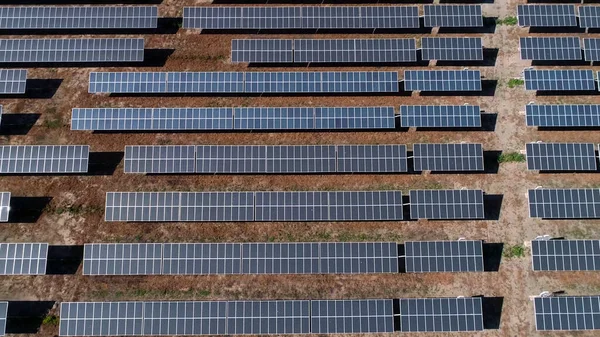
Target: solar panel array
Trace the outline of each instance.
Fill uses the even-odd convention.
[[[596,271],[600,270],[600,240],[532,240],[532,259],[534,271]]]
[[[158,6],[152,6],[39,6],[22,6],[18,7],[0,7],[0,29],[12,30],[20,29],[141,29],[157,28],[158,16]]]
[[[579,37],[520,37],[520,54],[522,60],[550,60],[554,61],[573,60],[581,60],[582,57],[580,40]]]
[[[597,168],[594,144],[590,143],[526,143],[527,163],[528,170],[555,171],[593,171]]]
[[[356,92],[398,92],[398,72],[359,71],[357,72],[90,72],[89,93],[236,93],[333,93]]]
[[[146,243],[101,243],[97,244],[85,244],[83,258],[83,275],[160,275],[162,272],[162,244]]]
[[[0,62],[112,62],[123,62],[144,61],[144,38],[114,38],[92,39],[78,39],[70,38],[68,39],[0,39]]]
[[[130,173],[195,173],[195,146],[191,145],[176,145],[150,146],[143,145],[141,146],[125,146],[125,158],[124,173]]]
[[[539,189],[533,189],[528,191],[529,207],[529,213],[531,218],[559,219],[600,218],[600,189]]]
[[[449,38],[437,37],[424,37],[421,40],[422,60],[428,60],[451,61],[479,61],[483,60],[482,38],[465,37],[453,37]]]
[[[293,63],[293,46],[294,40],[290,39],[233,39],[231,42],[231,61],[234,63],[244,62],[251,63]]]
[[[583,39],[584,47],[584,57],[586,61],[600,61],[600,39],[596,38],[585,38]]]
[[[7,222],[9,218],[11,193],[9,192],[0,192],[0,222]]]
[[[444,105],[440,106],[400,106],[400,118],[402,127],[448,128],[453,127],[455,128],[470,127],[481,127],[481,110],[479,106],[465,105]]]
[[[404,82],[406,91],[482,91],[480,70],[404,70]]]
[[[414,272],[418,273],[425,272],[484,272],[483,253],[483,246],[481,240],[459,240],[457,241],[409,241],[404,243],[405,249],[405,268],[406,272]]]
[[[410,200],[410,213],[411,219],[484,219],[484,213],[483,190],[409,190]]]
[[[600,105],[575,104],[559,105],[535,105],[531,104],[526,106],[526,122],[528,126],[549,127],[595,127],[600,126]]]
[[[417,6],[329,6],[325,7],[315,6],[289,6],[271,7],[267,6],[253,7],[246,7],[242,6],[230,7],[221,6],[217,7],[202,6],[204,7],[184,7],[183,18],[183,27],[187,29],[217,29],[221,30],[244,29],[376,29],[419,28],[419,15]]]
[[[595,90],[595,82],[592,70],[577,69],[565,70],[546,70],[524,69],[525,87],[526,90],[549,91],[570,91]]]
[[[389,173],[396,172],[407,172],[407,158],[406,145],[339,145],[336,147],[337,157],[337,172],[342,173],[380,173],[385,172]]]
[[[0,335],[3,336],[5,335],[6,329],[7,318],[8,310],[8,302],[0,302]]]
[[[413,144],[413,159],[415,171],[480,171],[484,170],[483,155],[483,149],[482,144],[466,143],[461,143],[457,144]]]
[[[311,332],[318,334],[345,333],[387,333],[394,332],[394,318],[393,301],[388,299],[370,299],[366,300],[312,300],[310,313],[311,317]]]
[[[597,6],[587,6],[583,5],[578,7],[579,13],[579,24],[581,28],[600,28],[600,8]]]
[[[24,94],[26,90],[27,70],[21,69],[0,69],[0,94]]]
[[[48,243],[0,243],[0,275],[42,275],[46,273],[48,250]]]
[[[143,327],[143,302],[82,302],[78,303],[70,302],[63,302],[60,306],[59,336],[123,336],[142,335]]]
[[[424,5],[424,27],[479,27],[483,26],[483,21],[481,5]]]
[[[424,298],[400,299],[400,331],[405,332],[459,332],[480,331],[484,330],[483,321],[482,299],[479,297],[471,297],[469,298]]]
[[[85,145],[6,145],[0,147],[0,174],[35,174],[86,173],[88,170],[89,154],[89,146]]]
[[[600,325],[596,319],[600,314],[600,296],[559,296],[555,297],[534,297],[534,308],[537,331],[562,331],[585,330],[596,330],[600,329]]]
[[[575,5],[569,4],[545,5],[536,4],[534,5],[518,5],[517,7],[518,25],[524,27],[573,27],[577,26],[577,17]]]

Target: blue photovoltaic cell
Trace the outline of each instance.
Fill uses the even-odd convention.
[[[527,126],[550,127],[596,127],[600,126],[600,105],[588,105],[582,104],[576,105],[538,105],[530,104],[526,106],[526,120]]]
[[[404,91],[482,91],[480,70],[404,70]]]
[[[566,91],[595,90],[595,82],[592,70],[575,69],[569,70],[546,70],[524,69],[525,87],[526,90],[549,91]]]
[[[21,69],[0,69],[0,94],[24,94],[26,90],[27,70]]]
[[[481,111],[480,106],[464,105],[459,105],[453,106],[450,105],[446,106],[400,106],[401,127],[437,127],[446,128],[477,127],[481,127]]]

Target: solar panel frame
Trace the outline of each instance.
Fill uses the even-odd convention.
[[[44,275],[46,271],[48,251],[48,243],[0,243],[0,275]]]
[[[158,275],[162,274],[162,249],[163,245],[159,243],[93,243],[84,245],[83,264],[83,275]]]
[[[547,127],[563,127],[567,128],[574,127],[596,127],[600,126],[600,105],[582,104],[552,105],[538,105],[530,104],[525,106],[526,116],[526,122],[527,126]]]
[[[413,145],[413,163],[415,171],[484,171],[484,153],[482,144],[476,143],[459,143],[451,144],[437,143],[425,144],[417,143]]]
[[[136,145],[134,146],[125,146],[124,165],[124,173],[131,173],[154,174],[176,174],[195,173],[196,169],[195,165],[196,161],[196,147],[193,145]]]
[[[532,269],[535,271],[596,271],[600,270],[600,240],[536,240],[531,241],[532,261]]]
[[[242,249],[241,244],[235,243],[163,243],[163,275],[186,275],[241,274],[241,269]]]
[[[484,330],[483,318],[482,299],[479,297],[469,297],[467,298],[420,298],[400,299],[400,331],[405,332],[459,332],[480,331]]]
[[[579,24],[580,28],[600,28],[600,8],[597,6],[589,6],[583,5],[578,7],[579,17]]]
[[[555,4],[551,5],[535,4],[528,4],[526,5],[517,5],[517,11],[518,25],[522,27],[577,27],[577,17],[575,5],[569,4]]]
[[[0,174],[53,174],[84,173],[88,172],[89,156],[89,145],[4,145],[0,147]]]
[[[445,219],[451,220],[456,219],[484,219],[484,203],[482,190],[468,190],[409,190],[410,202],[410,215],[411,219],[430,219],[432,220]]]
[[[528,170],[553,171],[595,171],[597,168],[595,149],[593,143],[527,143],[526,148],[527,166]]]
[[[598,38],[583,38],[584,50],[584,59],[591,62],[596,61],[600,61],[600,39]]]
[[[479,70],[404,70],[404,79],[405,91],[482,91],[481,75]]]
[[[390,333],[394,331],[394,318],[393,301],[389,299],[366,299],[362,300],[311,300],[311,333],[321,334],[340,333]]]
[[[293,42],[293,60],[297,63],[381,63],[406,62],[417,62],[416,40],[413,38],[396,39],[295,39]]]
[[[385,173],[408,172],[406,145],[390,144],[387,145],[340,145],[336,146],[337,150],[337,168],[336,172],[341,173]]]
[[[525,69],[524,71],[525,85],[525,90],[550,91],[572,91],[595,90],[595,80],[592,70],[580,69],[543,70]]]
[[[421,40],[421,45],[422,59],[425,60],[452,61],[483,61],[483,46],[482,39],[478,37],[423,37]]]
[[[596,330],[600,329],[600,325],[595,318],[600,314],[600,296],[558,296],[556,297],[537,297],[533,298],[536,327],[536,331],[563,331],[586,330]]]
[[[6,332],[6,325],[7,321],[8,307],[9,303],[5,301],[4,302],[0,302],[0,336],[4,336]]]
[[[231,42],[231,63],[294,63],[294,39],[233,39]]]
[[[483,244],[481,240],[458,240],[456,241],[408,241],[404,243],[405,251],[405,269],[407,273],[442,272],[484,272],[483,248]]]
[[[439,106],[425,105],[406,106],[402,105],[400,108],[401,127],[445,128],[481,127],[481,108],[477,105],[443,105]]]
[[[483,18],[481,5],[468,5],[463,4],[459,5],[424,5],[424,27],[483,27]]]
[[[23,94],[26,92],[27,70],[23,69],[0,69],[0,94]]]
[[[531,189],[528,191],[529,213],[530,218],[555,219],[583,219],[600,218],[600,189]]]
[[[581,45],[579,37],[574,36],[564,37],[529,37],[520,37],[520,50],[521,60],[561,61],[568,60],[581,60],[582,56]]]
[[[0,222],[8,222],[10,213],[10,205],[11,193],[9,192],[0,192]]]
[[[139,336],[143,335],[143,324],[144,317],[143,306],[143,302],[61,302],[60,309],[59,336]]]

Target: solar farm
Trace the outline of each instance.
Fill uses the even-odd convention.
[[[597,336],[600,329],[600,40],[600,4],[547,1],[331,1],[11,0],[0,3],[0,335],[57,336],[331,335],[482,336]]]

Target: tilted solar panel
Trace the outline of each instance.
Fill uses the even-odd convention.
[[[22,6],[18,7],[6,7],[0,8],[0,28],[9,30],[16,29],[142,29],[157,28],[158,16],[158,6],[152,6],[30,6]]]
[[[550,127],[589,127],[600,126],[600,105],[571,104],[565,105],[537,105],[531,104],[526,106],[526,120],[527,126]]]
[[[3,112],[3,108],[1,104],[0,107],[0,128],[1,126]]]
[[[599,61],[600,59],[600,39],[596,38],[585,38],[583,39],[584,47],[584,57],[586,61]]]
[[[532,189],[528,191],[529,209],[530,218],[557,219],[599,218],[600,218],[600,189],[540,189]]]
[[[419,15],[417,6],[303,6],[301,11],[302,19],[302,28],[307,29],[378,29],[419,28]]]
[[[160,275],[162,272],[162,244],[146,243],[94,243],[84,245],[83,268],[83,275]]]
[[[400,118],[402,127],[448,128],[481,127],[481,110],[480,106],[464,105],[421,106],[403,106],[400,106]]]
[[[424,5],[424,27],[479,27],[483,26],[483,21],[481,5]]]
[[[404,82],[406,91],[481,91],[482,87],[480,70],[404,70]]]
[[[596,271],[600,270],[600,240],[532,240],[532,262],[534,271]]]
[[[600,28],[600,6],[587,6],[583,5],[578,7],[579,13],[579,24],[581,28]]]
[[[425,272],[484,272],[483,251],[482,240],[459,240],[457,241],[409,241],[404,243],[405,249],[405,268],[406,272],[414,272],[418,273]]]
[[[336,146],[332,145],[270,145],[266,146],[260,145],[201,145],[196,148],[197,157],[196,172],[201,173],[329,173],[336,172]]]
[[[484,170],[483,155],[483,149],[482,144],[468,143],[460,143],[456,144],[413,144],[413,162],[415,171],[480,171]]]
[[[517,5],[518,25],[524,27],[573,27],[577,26],[577,17],[575,5],[569,4],[548,5],[532,4],[527,5]]]
[[[0,192],[0,222],[7,222],[9,219],[10,209],[10,205],[11,193],[9,192]]]
[[[303,300],[282,300],[278,301],[227,301],[227,334],[233,335],[240,334],[307,334],[311,332],[310,317],[311,319],[310,305],[311,301]]]
[[[255,221],[383,221],[402,220],[403,215],[401,191],[341,191],[333,192],[307,191],[305,192],[255,192]]]
[[[23,69],[0,69],[0,94],[25,94],[26,90],[27,70]]]
[[[298,63],[339,62],[352,63],[369,62],[377,63],[394,62],[416,62],[416,43],[415,39],[297,39],[293,41],[293,61]]]
[[[291,107],[287,108],[279,107],[242,107],[240,108],[234,108],[234,129],[249,130],[285,130],[292,129],[303,130],[314,129],[314,108],[304,107]]]
[[[522,60],[550,60],[554,61],[569,60],[581,60],[581,46],[579,37],[520,37],[520,54]]]
[[[240,243],[165,243],[163,246],[163,275],[197,275],[220,274],[237,274],[241,273],[242,248]]]
[[[597,165],[594,144],[590,143],[526,143],[527,163],[528,170],[553,171],[590,171],[596,170]]]
[[[375,173],[392,172],[407,172],[407,153],[405,145],[337,145],[337,172],[354,173],[358,173],[371,172]]]
[[[311,301],[311,332],[318,334],[347,333],[389,333],[394,331],[394,318],[393,301],[386,299],[366,299],[364,300],[315,300]]]
[[[74,173],[86,173],[88,170],[89,154],[89,145],[6,145],[0,147],[0,174],[23,174]]]
[[[231,42],[231,63],[238,63],[243,62],[248,63],[289,63],[294,62],[293,49],[294,40],[290,39],[233,39]]]
[[[484,211],[483,190],[409,190],[410,198],[410,215],[412,219],[484,219]]]
[[[314,112],[315,120],[315,129],[321,130],[326,129],[391,129],[395,128],[395,113],[393,107],[316,107]]]
[[[169,301],[156,301],[154,302],[139,302],[143,304],[143,335],[149,336],[158,335],[225,335],[227,332],[227,308],[228,302],[224,301],[217,302],[209,301],[202,302],[192,301],[171,302]]]
[[[422,59],[425,60],[453,61],[478,61],[483,60],[482,38],[460,37],[445,38],[433,37],[424,37],[421,39]]]
[[[64,302],[60,304],[59,336],[139,336],[144,334],[143,323],[144,317],[143,302]]]
[[[34,62],[38,63],[47,62],[123,62],[144,61],[144,38],[104,38],[102,39],[0,39],[0,62]]]
[[[254,221],[254,194],[250,192],[107,192],[106,199],[105,221],[125,221],[129,222],[136,221],[141,222],[172,221],[184,222],[189,221]]]
[[[46,271],[48,251],[48,243],[0,243],[0,275],[44,275]]]
[[[195,173],[195,146],[191,145],[153,145],[147,146],[144,145],[140,146],[125,146],[125,156],[124,173],[166,174],[187,173]]]
[[[536,330],[541,331],[563,331],[586,330],[596,330],[600,329],[600,324],[597,319],[600,314],[600,296],[559,296],[555,297],[534,297],[534,307],[536,326]]]
[[[468,298],[422,298],[400,299],[400,331],[405,332],[457,332],[480,331],[484,331],[482,300],[480,297],[472,297]]]
[[[0,336],[4,336],[6,332],[6,327],[8,308],[8,302],[0,302]]]
[[[592,70],[577,69],[565,70],[546,70],[524,69],[525,87],[526,90],[551,91],[563,91],[586,90],[595,90],[595,82]]]

